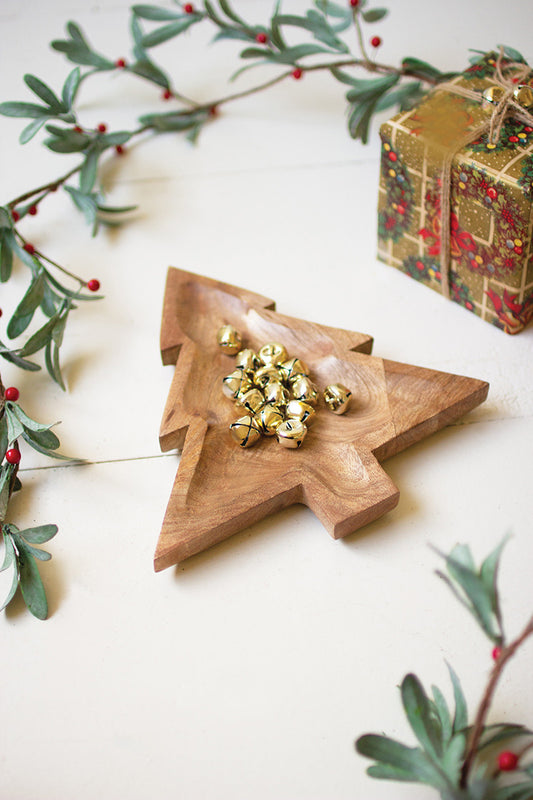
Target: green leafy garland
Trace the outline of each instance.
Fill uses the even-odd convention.
[[[304,16],[281,13],[278,2],[267,24],[249,23],[224,0],[215,5],[206,0],[200,10],[189,3],[175,2],[172,8],[143,4],[132,6],[130,25],[132,52],[130,60],[105,56],[96,50],[76,22],[67,22],[65,38],[54,40],[51,47],[75,64],[58,93],[35,75],[26,74],[23,81],[39,102],[1,102],[0,114],[28,120],[18,139],[22,145],[44,130],[44,146],[58,154],[80,153],[80,163],[53,181],[27,191],[0,206],[0,283],[11,279],[14,258],[29,268],[29,284],[6,326],[9,341],[19,339],[39,315],[42,323],[19,347],[0,343],[0,356],[23,370],[36,371],[42,367],[32,358],[42,350],[48,375],[64,390],[60,361],[60,351],[69,314],[82,302],[100,299],[98,279],[83,279],[46,255],[22,235],[17,223],[28,215],[36,215],[49,195],[63,188],[96,235],[101,225],[119,224],[132,208],[107,206],[98,179],[99,166],[106,155],[122,154],[127,144],[142,135],[178,132],[194,143],[205,125],[212,121],[221,106],[288,80],[301,79],[307,72],[326,71],[347,87],[348,125],[351,136],[366,143],[373,114],[396,105],[403,109],[413,106],[431,86],[451,76],[411,56],[397,68],[379,63],[368,55],[363,27],[385,18],[386,8],[368,8],[365,0],[347,0],[345,6],[328,0],[317,0]],[[238,55],[244,63],[231,79],[255,67],[275,67],[275,76],[251,88],[202,103],[189,99],[152,57],[153,49],[200,24],[215,28],[214,41],[233,40],[245,45]],[[92,129],[81,124],[76,106],[80,86],[94,74],[125,72],[157,86],[176,107],[169,111],[141,115],[132,129],[109,132],[103,123]],[[25,569],[27,553],[14,526],[6,521],[9,499],[21,483],[15,478],[20,458],[17,441],[20,436],[35,448],[54,456],[60,440],[48,428],[30,420],[22,431],[22,408],[5,397],[3,387],[0,394],[0,457],[3,498],[0,520],[7,552],[4,568],[12,567],[25,599],[39,580],[38,571]],[[285,31],[298,31],[304,41],[288,45]],[[29,610],[43,618],[45,604],[28,603]],[[355,55],[346,40],[352,33],[360,51]],[[353,68],[373,73],[371,78],[354,77]],[[369,40],[375,52],[381,41],[378,36]],[[6,603],[14,597],[11,589]]]
[[[485,724],[494,693],[505,666],[533,631],[533,615],[517,638],[509,642],[505,633],[497,585],[497,576],[504,540],[482,563],[478,570],[468,545],[457,545],[448,556],[440,554],[444,559],[447,573],[437,572],[471,614],[494,646],[492,653],[494,665],[473,723],[469,726],[466,700],[456,673],[448,664],[454,695],[454,709],[451,713],[442,691],[433,685],[431,698],[416,675],[408,674],[402,681],[400,692],[405,715],[420,746],[410,747],[383,735],[365,734],[356,741],[356,751],[376,762],[366,770],[373,778],[425,784],[437,790],[442,800],[531,800],[533,796],[533,763],[524,758],[533,748],[533,732],[521,724],[505,723]],[[516,750],[495,751],[496,745],[520,738],[522,745]],[[507,779],[506,773],[512,773],[513,783]]]

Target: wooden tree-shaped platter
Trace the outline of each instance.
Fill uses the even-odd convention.
[[[162,363],[176,366],[161,425],[160,444],[163,451],[178,449],[181,458],[156,549],[154,565],[157,572],[202,551],[275,512],[295,503],[307,504],[334,539],[344,537],[398,505],[399,491],[379,463],[455,420],[485,400],[489,385],[483,381],[370,356],[372,338],[364,334],[329,327],[279,314],[272,300],[246,290],[172,267],[167,276],[161,334]],[[232,403],[221,393],[222,378],[234,369],[234,359],[220,350],[215,339],[218,328],[229,323],[241,332],[245,346],[256,350],[269,341],[282,342],[291,356],[297,356],[307,363],[318,388],[340,381],[353,391],[348,413],[338,417],[320,405],[301,449],[287,450],[268,437],[249,449],[240,448],[230,437],[229,426],[237,415]]]

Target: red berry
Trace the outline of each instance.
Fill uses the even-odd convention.
[[[30,243],[26,243],[22,246],[24,250],[32,256],[35,252],[35,247]]]
[[[419,261],[417,261],[416,264],[416,266],[419,271],[423,271],[424,270],[424,266],[423,262]]]
[[[470,301],[466,301],[465,306],[468,310],[472,310],[473,309],[473,305]]]
[[[168,89],[167,89],[163,92],[162,96],[164,100],[168,100],[172,98],[172,92]]]
[[[487,196],[493,200],[497,198],[497,191],[495,188],[491,187],[490,186],[487,190]]]
[[[382,42],[381,38],[378,36],[374,36],[370,41],[371,45],[376,48],[380,46]]]
[[[107,130],[107,125],[103,123],[102,123],[97,126],[97,128],[98,132],[103,133],[105,133]]]
[[[12,211],[12,218],[15,223],[19,221],[20,217],[19,213],[14,209]]]
[[[303,72],[301,68],[295,68],[292,73],[292,77],[297,80],[301,79],[303,75]]]
[[[126,62],[122,57],[115,62],[115,66],[118,68],[123,68],[126,66]]]
[[[518,756],[514,752],[510,751],[502,751],[498,757],[498,766],[501,771],[511,771],[515,770],[518,764]],[[6,456],[7,459],[7,453]]]
[[[261,32],[256,35],[256,42],[260,44],[265,44],[268,42],[268,38],[266,34],[263,32]]]
[[[183,6],[184,13],[190,14],[194,13],[194,7],[192,4],[188,3]]]
[[[11,448],[6,451],[5,456],[6,461],[10,464],[15,465],[19,463],[21,458],[21,455],[19,450],[15,448]]]
[[[115,151],[117,154],[118,155],[123,155],[125,152],[125,150],[123,146],[121,145],[116,145],[115,147]]]
[[[79,126],[74,126],[73,131],[79,133],[83,133],[83,129]]]
[[[0,318],[2,316],[3,312],[1,308],[0,309]]]
[[[521,255],[523,252],[523,248],[519,246],[515,246],[514,248],[514,252],[519,255]]]
[[[11,401],[15,402],[18,400],[19,396],[19,390],[15,387],[8,387],[5,391],[5,399]]]
[[[509,136],[508,141],[512,143],[516,143],[519,142],[519,138],[517,136],[513,135],[511,136]]]
[[[87,287],[90,291],[95,292],[99,290],[100,288],[100,282],[96,279],[92,279],[87,282]]]
[[[354,8],[358,7],[360,0],[350,0],[350,6]]]
[[[524,132],[529,133],[533,131],[533,127],[529,126],[525,126],[524,128]]]
[[[495,646],[492,651],[491,655],[493,660],[496,661],[500,658],[502,652],[502,648],[499,646]]]
[[[390,160],[394,162],[397,160],[397,155],[395,152],[391,151],[388,154],[389,161]]]
[[[36,205],[33,205],[28,209],[28,213],[33,216],[34,216],[38,213],[38,209]]]
[[[405,214],[405,210],[407,210],[402,205],[398,205],[397,210],[397,212],[401,215]]]
[[[219,111],[217,106],[215,105],[210,107],[208,112],[210,117],[215,117],[218,115]]]

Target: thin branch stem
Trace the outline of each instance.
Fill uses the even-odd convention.
[[[486,717],[489,709],[498,683],[505,666],[525,640],[533,634],[533,618],[532,616],[521,634],[512,642],[503,649],[495,664],[478,709],[468,744],[465,759],[462,766],[460,788],[466,788],[469,774],[476,756]]]
[[[357,9],[354,9],[353,15],[354,23],[356,29],[357,37],[360,49],[364,59],[364,66],[369,69],[373,71],[374,65],[369,58],[365,46],[361,27],[359,14]]]

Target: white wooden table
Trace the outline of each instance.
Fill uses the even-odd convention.
[[[429,544],[448,552],[457,541],[468,542],[480,560],[510,531],[501,573],[502,600],[510,634],[517,633],[532,610],[531,565],[533,559],[531,469],[533,327],[512,338],[376,260],[376,213],[379,149],[376,125],[366,148],[348,138],[342,88],[325,75],[308,75],[229,106],[204,132],[196,149],[174,134],[133,145],[124,157],[109,160],[103,176],[112,204],[139,204],[130,224],[93,238],[65,195],[57,193],[20,229],[46,253],[84,276],[99,278],[106,299],[73,313],[63,351],[66,395],[43,374],[23,374],[2,361],[2,381],[19,386],[23,408],[42,421],[61,420],[62,452],[86,458],[85,466],[57,465],[24,449],[21,472],[24,488],[11,507],[19,527],[55,521],[61,532],[49,545],[54,559],[42,568],[52,613],[46,623],[37,622],[19,601],[0,616],[1,716],[0,796],[12,800],[110,800],[127,797],[131,800],[408,800],[435,797],[427,788],[372,781],[352,744],[362,732],[382,732],[415,744],[402,712],[397,685],[409,670],[451,695],[445,659],[459,672],[473,714],[491,666],[491,647],[433,572],[440,564]],[[179,457],[158,452],[158,427],[173,369],[160,364],[158,338],[165,273],[169,264],[242,286],[275,299],[280,312],[375,336],[374,354],[490,381],[489,400],[461,421],[388,461],[385,467],[402,492],[398,509],[343,541],[332,541],[312,513],[299,505],[270,518],[176,568],[155,575],[151,560]],[[465,67],[469,48],[490,49],[503,41],[533,59],[531,1],[433,4],[406,0],[379,27],[382,61],[397,63],[405,54],[428,59],[444,70]],[[102,53],[129,58],[127,0],[91,2],[1,0],[0,99],[31,100],[21,77],[31,71],[58,88],[70,66],[47,46],[74,18]],[[223,95],[238,52],[231,42],[210,47],[202,32],[181,36],[179,51],[163,45],[158,54],[189,95],[204,99]],[[120,73],[90,80],[81,95],[82,118],[88,126],[104,121],[114,130],[130,127],[138,114],[164,109],[157,89]],[[17,142],[21,122],[0,118],[1,203],[62,173],[76,158],[51,154],[35,140],[22,148]],[[529,691],[533,648],[530,642],[505,674],[491,717],[533,725],[533,697]],[[28,279],[22,266],[11,284],[1,286],[1,307],[12,308]],[[263,0],[248,0],[239,6],[250,21],[267,20],[271,5]],[[304,0],[287,0],[286,10],[304,11]],[[8,315],[0,320],[1,340]]]

